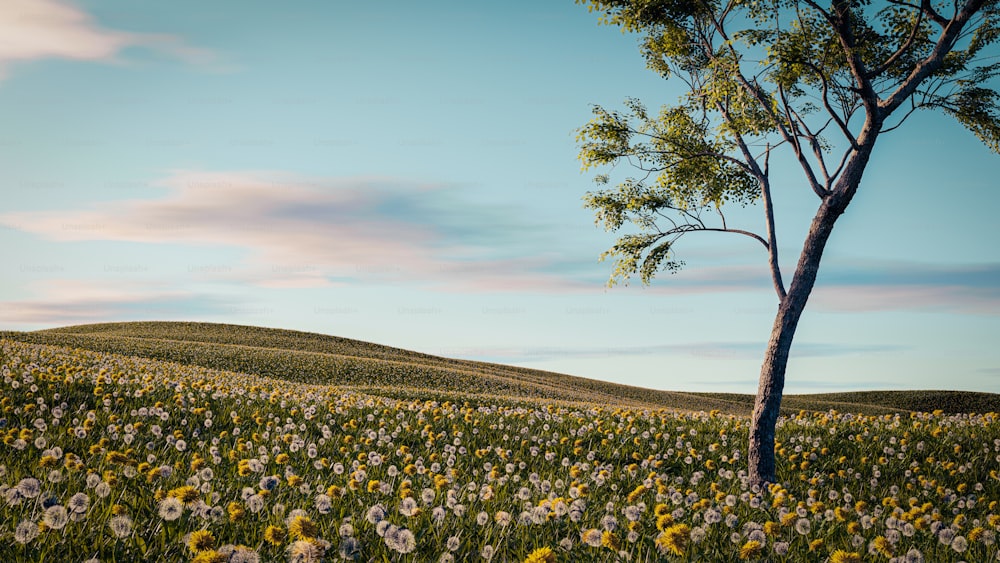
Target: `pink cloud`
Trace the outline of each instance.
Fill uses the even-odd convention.
[[[481,243],[465,242],[462,233],[481,234],[475,220],[448,218],[434,212],[443,204],[452,204],[447,188],[376,178],[308,178],[276,172],[204,172],[180,171],[158,183],[168,191],[162,198],[99,203],[87,209],[10,213],[0,216],[1,223],[57,241],[116,241],[244,248],[249,254],[240,268],[217,273],[216,278],[269,287],[316,287],[354,279],[392,283],[428,283],[434,286],[471,291],[521,290],[549,290],[568,286],[566,278],[543,271],[548,262],[537,258],[497,258],[495,249]],[[475,215],[478,209],[465,205],[468,214]]]
[[[225,312],[233,308],[230,300],[221,298],[168,288],[157,284],[117,284],[112,288],[105,283],[91,281],[58,279],[40,282],[33,287],[36,299],[0,302],[0,322],[7,326],[57,326],[92,322],[149,319],[188,319],[206,314]]]
[[[140,46],[166,53],[189,62],[203,62],[213,57],[209,51],[188,45],[181,39],[172,35],[136,33],[101,28],[88,14],[69,2],[58,0],[4,0],[0,5],[0,76],[4,73],[6,63],[51,58],[99,61],[114,61],[122,50],[131,46]]]

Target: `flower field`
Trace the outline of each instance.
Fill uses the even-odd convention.
[[[900,413],[877,415],[802,412],[779,421],[779,484],[762,490],[748,487],[743,472],[748,421],[737,415],[484,396],[448,401],[401,387],[390,398],[345,387],[313,384],[78,349],[0,339],[0,554],[8,561],[495,561],[597,561],[980,562],[1000,560],[1000,425],[995,414]]]

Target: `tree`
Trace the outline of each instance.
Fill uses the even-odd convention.
[[[1000,37],[999,0],[833,0],[827,7],[813,0],[576,0],[601,14],[601,21],[641,35],[641,49],[649,68],[667,78],[684,81],[687,91],[678,104],[651,114],[639,101],[628,99],[622,112],[595,107],[593,120],[579,130],[580,156],[584,168],[627,162],[640,173],[614,186],[586,194],[585,202],[605,228],[615,232],[628,222],[640,231],[621,235],[601,259],[614,258],[615,266],[609,284],[628,281],[636,273],[645,285],[661,270],[675,272],[683,265],[673,250],[679,239],[693,232],[720,231],[753,238],[765,248],[778,306],[761,369],[749,438],[748,473],[752,484],[775,482],[774,437],[792,339],[814,285],[824,249],[836,223],[856,194],[879,137],[898,128],[918,109],[940,110],[960,121],[993,151],[1000,153],[1000,115],[997,91],[987,86],[1000,72],[1000,58],[992,48]],[[769,168],[771,156],[792,158],[801,170],[803,186],[814,193],[818,203],[787,290],[779,263]],[[762,202],[764,234],[727,225],[724,210],[727,205]],[[607,185],[609,177],[601,173],[595,181]]]

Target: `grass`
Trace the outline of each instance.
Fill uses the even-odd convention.
[[[751,486],[745,475],[747,416],[678,410],[674,399],[747,408],[746,396],[653,395],[665,408],[649,408],[633,398],[614,399],[619,387],[562,375],[444,359],[339,339],[244,327],[156,324],[101,326],[15,334],[0,343],[0,559],[27,563],[70,560],[97,563],[164,561],[228,563],[350,561],[548,563],[768,561],[774,563],[927,562],[994,561],[1000,557],[996,536],[1000,529],[1000,417],[996,414],[803,412],[780,418],[776,430],[779,482],[762,489]],[[872,403],[874,394],[812,396],[815,405],[837,404],[882,409],[918,404],[919,395],[888,396],[894,407]],[[241,373],[199,366],[193,361],[242,364]],[[421,388],[407,386],[400,375],[428,374]],[[67,340],[71,348],[15,340]],[[184,359],[187,364],[149,358],[153,353]],[[127,356],[84,348],[118,347]],[[265,374],[299,372],[293,379]]]
[[[80,325],[33,332],[0,332],[0,337],[31,343],[65,346],[283,379],[299,383],[330,384],[347,389],[376,392],[384,396],[411,396],[416,389],[425,396],[454,400],[467,397],[499,395],[527,400],[556,400],[690,411],[714,411],[745,415],[752,409],[753,395],[717,393],[690,393],[653,390],[544,371],[469,360],[445,358],[362,341],[307,332],[238,325],[184,322],[127,322]],[[879,414],[940,410],[945,413],[1000,412],[1000,394],[957,391],[868,391],[784,396],[782,413],[833,410],[864,414]]]

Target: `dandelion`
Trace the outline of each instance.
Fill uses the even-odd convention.
[[[666,528],[655,540],[655,544],[661,553],[668,553],[677,556],[683,555],[687,547],[691,531],[688,525],[684,524],[676,524]]]
[[[460,546],[460,538],[456,536],[450,536],[446,542],[446,547],[449,551],[453,552],[458,550]]]
[[[487,544],[482,547],[480,554],[485,561],[490,561],[494,557],[495,551],[494,546]]]
[[[288,533],[293,539],[304,540],[315,538],[317,534],[317,529],[316,524],[311,521],[307,516],[295,515],[288,524]]]
[[[830,563],[862,563],[862,559],[861,555],[855,552],[849,552],[842,550],[835,550],[830,557]]]
[[[270,525],[265,530],[264,537],[267,542],[274,546],[280,546],[286,539],[286,531],[278,526]]]
[[[600,530],[591,528],[586,530],[581,533],[581,541],[591,547],[601,547],[602,541],[602,533]]]
[[[915,548],[909,549],[902,560],[906,563],[923,563],[924,559],[923,555],[921,551]]]
[[[232,561],[230,555],[213,550],[206,550],[200,552],[192,559],[192,563],[228,563]]]
[[[811,524],[809,520],[805,518],[801,518],[796,521],[795,526],[795,531],[801,535],[808,535],[811,530]]]
[[[204,551],[210,550],[215,547],[215,539],[211,532],[207,530],[198,530],[191,533],[187,545],[190,551],[194,554]]]
[[[951,541],[951,546],[954,551],[958,553],[964,553],[968,547],[968,542],[965,537],[961,536],[957,536]]]
[[[90,501],[89,497],[82,491],[71,496],[67,503],[69,510],[75,513],[83,513],[88,510]]]
[[[365,517],[368,522],[372,524],[376,524],[384,519],[386,515],[386,509],[381,505],[377,504],[369,508],[367,512]]]
[[[158,514],[163,520],[170,521],[176,520],[183,514],[183,505],[181,500],[175,497],[168,496],[159,502]]]
[[[556,554],[548,547],[542,547],[533,551],[524,559],[523,563],[554,563],[556,560]]]
[[[763,547],[760,541],[754,540],[749,540],[740,547],[739,554],[739,558],[745,560],[755,558],[761,551]]]
[[[40,483],[38,479],[32,478],[25,478],[20,481],[16,487],[20,495],[25,498],[36,498],[40,493]]]
[[[290,545],[288,549],[289,559],[290,563],[321,563],[325,552],[319,544],[315,542],[306,540],[297,540]]]
[[[15,528],[14,537],[15,541],[21,544],[26,544],[30,542],[39,535],[39,530],[38,525],[30,521],[23,521]]]
[[[118,538],[123,538],[129,536],[132,531],[132,519],[126,515],[122,514],[114,517],[110,519],[109,524],[113,534]]]
[[[49,507],[44,513],[43,518],[45,525],[52,529],[61,529],[66,526],[69,519],[67,510],[64,506],[58,505]]]

